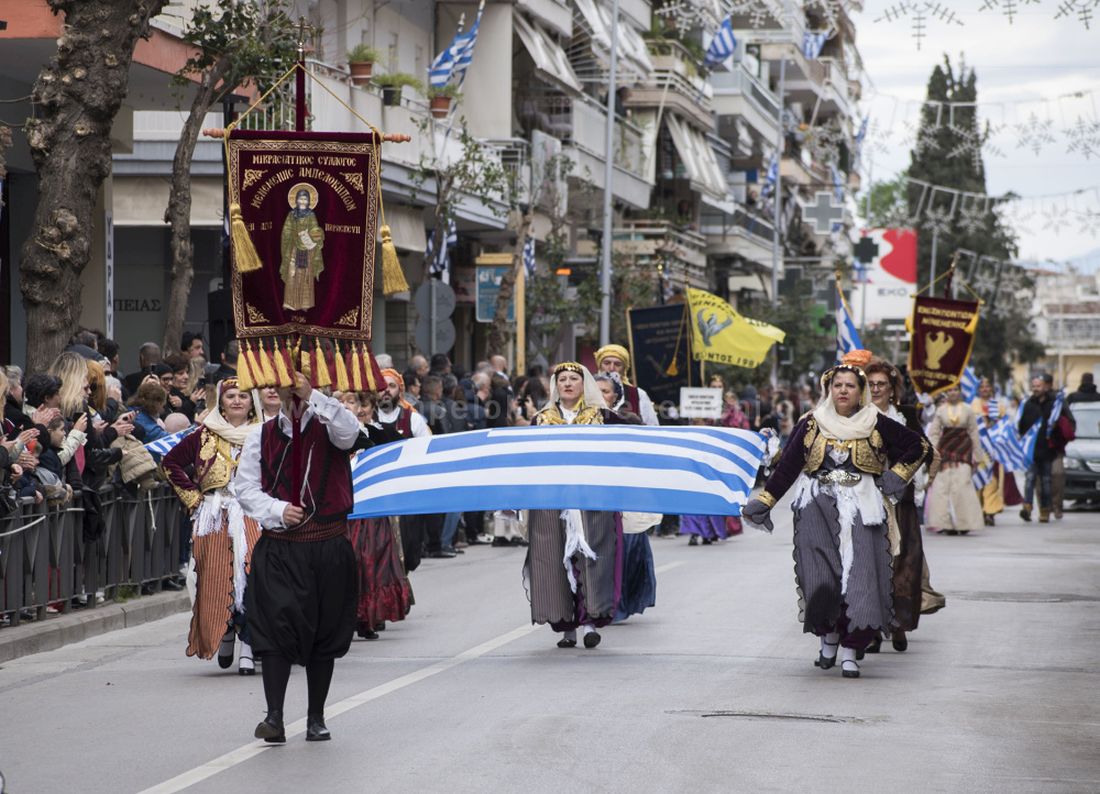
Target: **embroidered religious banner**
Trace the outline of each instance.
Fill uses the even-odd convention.
[[[370,348],[373,297],[375,292],[375,259],[380,201],[379,180],[380,135],[373,133],[332,133],[232,130],[227,135],[226,144],[232,260],[232,302],[237,335],[242,344],[238,368],[247,385],[292,385],[292,371],[299,368],[318,387],[331,385],[342,390],[376,390],[383,380]]]
[[[908,368],[909,373],[917,392],[933,395],[948,389],[959,382],[970,358],[979,317],[979,303],[975,301],[964,301],[918,295],[914,297],[913,313],[907,324],[911,334]]]

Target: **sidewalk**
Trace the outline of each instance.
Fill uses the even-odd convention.
[[[135,626],[191,609],[187,591],[179,591],[143,596],[119,603],[106,603],[94,608],[80,610],[0,629],[0,664],[27,655],[52,650],[114,630]]]

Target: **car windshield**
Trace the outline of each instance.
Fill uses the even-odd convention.
[[[1071,408],[1076,424],[1075,436],[1079,438],[1100,439],[1100,403],[1084,404],[1078,403]]]

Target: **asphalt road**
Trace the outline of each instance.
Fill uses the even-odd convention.
[[[926,537],[934,584],[949,597],[946,610],[923,619],[906,652],[868,656],[859,681],[813,668],[817,641],[802,634],[796,619],[788,509],[781,503],[774,537],[756,531],[712,547],[688,547],[685,540],[653,540],[659,573],[658,606],[623,625],[607,628],[598,650],[558,650],[548,627],[531,627],[520,576],[523,550],[477,547],[455,560],[429,560],[412,576],[417,603],[408,621],[391,626],[376,642],[357,641],[337,667],[328,709],[332,743],[304,742],[305,676],[299,668],[290,679],[288,744],[273,748],[252,741],[251,731],[265,710],[261,682],[184,656],[188,616],[180,615],[7,663],[0,670],[0,765],[11,792],[93,792],[478,791],[861,791],[887,786],[897,791],[1100,792],[1100,528],[1097,514],[1072,513],[1049,527],[1003,517],[996,528],[963,537]]]

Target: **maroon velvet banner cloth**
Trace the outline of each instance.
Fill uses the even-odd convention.
[[[970,358],[978,321],[979,304],[974,301],[962,301],[917,295],[914,300],[908,368],[910,376],[918,392],[934,395],[949,388],[959,382]]]
[[[378,210],[377,162],[380,143],[374,134],[289,132],[233,130],[227,144],[230,204],[239,204],[247,230],[263,265],[260,270],[241,274],[234,266],[232,277],[234,319],[238,336],[244,339],[296,334],[335,339],[370,341]]]

